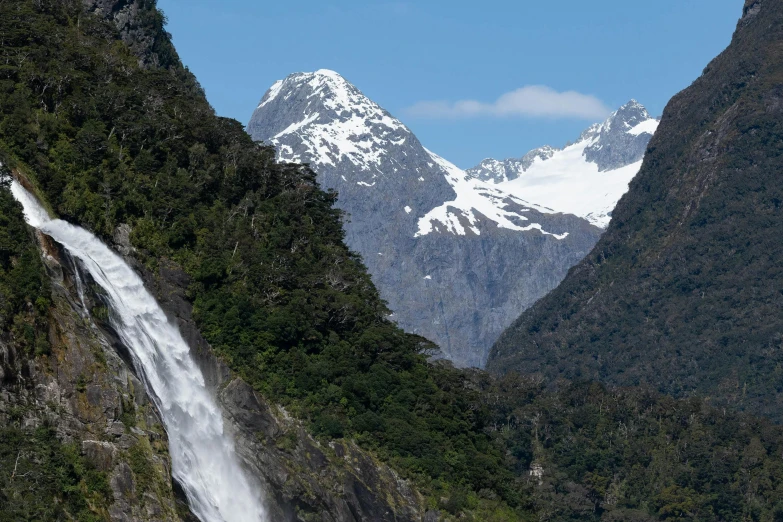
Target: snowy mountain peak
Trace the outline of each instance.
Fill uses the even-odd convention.
[[[627,132],[635,128],[642,123],[652,119],[646,108],[635,100],[631,100],[616,111],[612,113],[608,119],[604,123],[599,126],[605,132],[612,130],[619,132]]]
[[[624,167],[638,161],[643,157],[647,143],[657,128],[658,120],[652,118],[646,108],[636,100],[632,100],[613,112],[603,123],[595,123],[582,132],[578,139],[562,148],[547,146],[532,150],[520,158],[510,158],[505,160],[485,159],[477,166],[467,170],[468,176],[485,181],[500,183],[518,178],[526,172],[537,162],[544,162],[575,145],[582,145],[581,150],[585,161],[597,165],[598,170],[602,172]]]
[[[335,166],[349,164],[368,174],[354,181],[369,184],[381,171],[381,166],[391,149],[415,138],[404,125],[375,103],[339,74],[330,70],[323,69],[309,73],[296,73],[276,82],[264,95],[255,112],[248,129],[251,135],[259,136],[277,146],[281,160]]]
[[[270,142],[277,147],[279,159],[287,161],[313,164],[323,186],[337,190],[344,201],[376,201],[373,219],[381,219],[381,214],[398,215],[410,230],[410,237],[419,237],[434,233],[458,235],[479,234],[487,226],[523,232],[531,230],[560,239],[568,237],[565,231],[546,231],[540,224],[530,223],[529,210],[535,210],[536,215],[553,211],[529,204],[479,180],[473,180],[463,171],[426,149],[406,127],[335,71],[320,70],[312,73],[297,73],[275,83],[265,94],[252,117],[248,130],[255,139]],[[532,152],[521,161],[529,162],[550,157],[557,150],[549,147]]]
[[[615,136],[625,134],[638,135],[651,129],[651,122],[655,122],[657,128],[657,120],[653,119],[645,107],[635,100],[631,100],[614,112],[602,123],[597,123],[591,126],[583,132],[578,141],[595,140],[601,140],[606,141],[607,137]],[[648,133],[652,135],[655,129]],[[601,143],[596,145],[605,145],[605,143]],[[617,144],[621,147],[625,144]]]
[[[635,100],[631,100],[610,115],[606,121],[594,128],[593,133],[590,137],[593,141],[584,150],[585,159],[589,162],[596,164],[601,172],[619,169],[641,160],[645,153],[647,144],[657,128],[659,121],[651,117],[646,108]]]
[[[578,140],[560,149],[545,147],[531,151],[521,158],[500,161],[492,159],[485,160],[467,172],[471,178],[495,183],[515,196],[564,213],[571,213],[585,218],[594,224],[603,227],[608,225],[613,208],[621,196],[626,192],[628,183],[638,171],[648,143],[658,126],[658,120],[652,118],[644,106],[635,100],[631,100],[610,115],[604,122],[593,124],[581,134]]]
[[[424,148],[410,130],[336,72],[323,70],[312,73],[297,73],[274,83],[259,103],[247,128],[253,139],[275,145],[280,160],[311,164],[321,188],[338,191],[336,205],[344,214],[345,241],[352,250],[359,253],[400,326],[434,341],[459,366],[482,366],[491,344],[516,315],[555,285],[594,245],[601,232],[585,220],[535,205],[497,185],[469,177],[466,172]],[[558,149],[541,147],[521,160],[528,164],[551,161]]]
[[[314,98],[322,100],[323,107],[341,114],[345,111],[356,111],[370,113],[385,112],[365,96],[361,92],[338,73],[327,69],[321,69],[314,72],[306,72],[294,73],[282,80],[278,80],[266,93],[257,108],[263,107],[281,98],[288,101],[294,93],[306,90],[309,98]]]

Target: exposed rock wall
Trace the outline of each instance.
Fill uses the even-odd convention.
[[[180,62],[171,43],[171,36],[163,30],[163,20],[159,15],[154,2],[147,0],[82,0],[85,8],[88,12],[112,22],[119,32],[122,40],[139,59],[140,65],[148,67],[173,65]]]
[[[87,309],[96,305],[88,296],[82,301],[77,290],[74,268],[69,259],[46,236],[38,235],[52,284],[49,340],[52,348],[49,355],[30,359],[19,354],[11,337],[0,338],[0,423],[5,425],[21,412],[20,426],[28,431],[45,425],[54,426],[61,441],[78,445],[89,462],[108,476],[113,498],[108,515],[112,521],[176,521],[187,515],[187,507],[177,500],[172,482],[166,434],[153,404],[129,366],[117,353],[110,337],[87,316]]]

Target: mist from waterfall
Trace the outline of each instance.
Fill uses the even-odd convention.
[[[52,219],[38,201],[17,182],[13,180],[11,187],[13,195],[22,204],[27,222],[62,245],[80,264],[103,290],[109,306],[111,324],[132,356],[135,367],[157,407],[168,435],[174,477],[185,490],[192,512],[203,522],[267,522],[268,518],[259,486],[242,468],[235,453],[234,440],[225,432],[221,411],[215,399],[207,389],[204,378],[177,326],[171,323],[154,298],[145,288],[142,280],[123,259],[88,231],[58,219]]]

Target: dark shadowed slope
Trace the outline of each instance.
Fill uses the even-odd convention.
[[[783,333],[783,116],[783,1],[779,0],[747,1],[731,45],[705,69],[703,75],[668,104],[639,174],[616,209],[611,226],[591,254],[569,273],[563,284],[525,313],[495,344],[488,367],[497,374],[512,370],[545,374],[548,378],[593,379],[620,385],[646,384],[678,396],[703,393],[717,402],[782,419]]]

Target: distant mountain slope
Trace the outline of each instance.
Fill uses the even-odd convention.
[[[311,73],[297,73],[275,83],[262,99],[247,128],[254,139],[275,144],[280,160],[309,163],[317,172],[320,185],[339,192],[338,206],[349,215],[345,227],[347,244],[362,255],[375,282],[402,327],[437,342],[447,357],[460,366],[483,366],[492,343],[516,316],[555,286],[596,242],[602,230],[575,216],[559,214],[515,196],[499,186],[476,179],[423,147],[409,129],[335,72],[322,70]]]
[[[620,385],[646,384],[675,395],[705,394],[718,404],[735,406],[783,420],[783,242],[783,87],[783,1],[748,1],[731,45],[706,68],[702,76],[669,103],[639,173],[618,205],[608,230],[591,254],[570,272],[561,285],[515,322],[494,347],[488,368],[499,373],[515,370],[554,378],[593,379]]]
[[[592,223],[603,228],[608,225],[615,205],[628,188],[628,184],[641,167],[641,161],[649,141],[658,126],[658,120],[652,118],[643,106],[633,100],[614,112],[603,124],[595,124],[585,131],[576,142],[561,149],[556,149],[548,146],[533,150],[521,158],[501,161],[488,159],[466,172],[474,178],[498,183],[501,189],[558,212],[574,214],[587,219]]]

